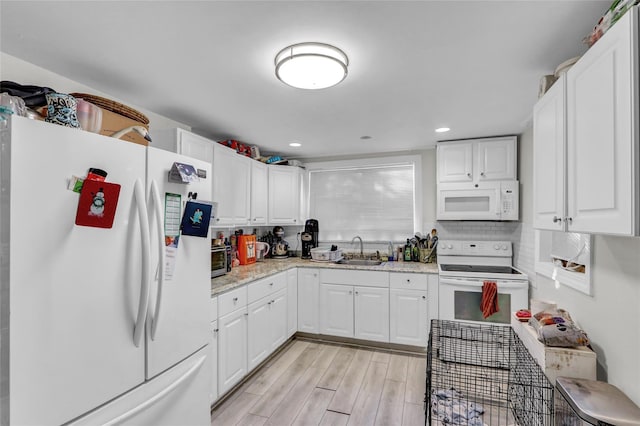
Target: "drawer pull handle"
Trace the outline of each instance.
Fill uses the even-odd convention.
[[[271,282],[271,283],[268,284],[271,286],[273,286],[275,284]]]
[[[233,300],[234,303],[238,301],[238,297],[234,297]]]
[[[409,279],[406,280],[408,284],[409,283],[412,281]]]
[[[426,299],[426,296],[422,296],[422,299]]]

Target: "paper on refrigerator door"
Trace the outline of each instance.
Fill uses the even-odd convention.
[[[165,193],[165,207],[164,212],[165,222],[164,226],[165,234],[165,280],[171,280],[175,269],[175,265],[178,253],[178,248],[180,235],[181,215],[182,206],[181,205],[181,194]]]

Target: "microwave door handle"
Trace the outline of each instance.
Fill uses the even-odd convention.
[[[152,180],[151,185],[151,194],[154,206],[153,210],[156,217],[156,230],[158,238],[158,279],[156,303],[154,313],[154,317],[151,321],[151,331],[150,336],[151,340],[155,340],[161,310],[163,290],[165,278],[165,255],[164,234],[163,223],[164,225],[164,220],[161,207],[162,205],[157,184],[155,180]]]

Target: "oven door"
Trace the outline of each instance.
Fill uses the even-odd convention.
[[[499,311],[485,319],[480,308],[482,296],[483,279],[475,278],[456,278],[439,276],[439,313],[440,319],[487,323],[510,324],[511,320],[511,313],[520,309],[528,308],[528,282],[517,280],[496,280],[498,291],[498,303]]]

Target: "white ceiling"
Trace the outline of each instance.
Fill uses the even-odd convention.
[[[552,73],[558,64],[587,50],[582,41],[612,1],[192,1],[43,1],[0,1],[0,47],[2,51],[123,100],[191,126],[195,132],[217,139],[235,138],[264,150],[294,157],[316,157],[425,149],[439,140],[521,133],[529,122],[541,75]],[[332,43],[346,52],[350,62],[348,78],[339,85],[325,90],[306,91],[285,86],[274,75],[273,58],[284,46],[305,41]],[[442,125],[453,129],[443,136],[433,131]],[[299,149],[287,146],[293,140],[303,144]]]

